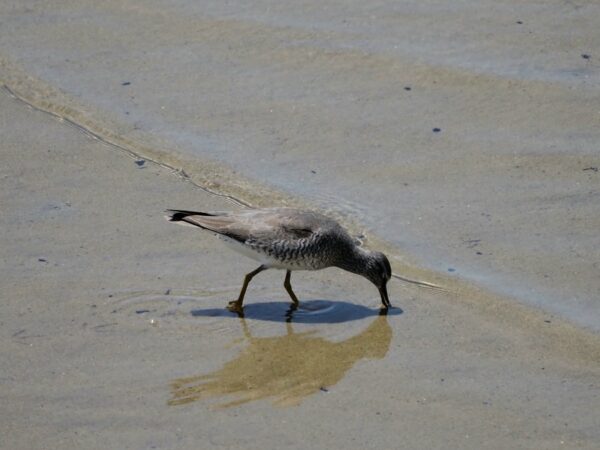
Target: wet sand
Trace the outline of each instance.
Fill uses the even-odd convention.
[[[43,3],[26,1],[0,4],[0,210],[0,391],[0,449],[83,448],[474,448],[598,448],[600,429],[600,338],[598,117],[598,6],[593,3],[425,2],[280,5],[276,2],[59,1]],[[281,272],[260,273],[249,289],[244,320],[223,309],[237,295],[244,274],[256,268],[208,234],[170,224],[162,218],[164,209],[238,209],[240,203],[259,206],[291,205],[315,207],[340,219],[369,246],[389,253],[396,274],[441,285],[443,290],[426,289],[394,279],[389,289],[394,308],[387,317],[378,315],[379,293],[365,280],[337,270],[293,274],[293,285],[304,307],[290,312]]]
[[[234,208],[230,202],[200,190],[170,170],[128,155],[45,113],[31,109],[4,90],[0,93],[1,165],[0,170],[1,222],[0,381],[0,447],[4,449],[81,448],[254,448],[258,449],[303,448],[545,448],[598,448],[600,423],[597,415],[600,343],[597,337],[549,315],[484,296],[446,294],[394,281],[389,294],[396,308],[386,317],[377,315],[378,294],[367,281],[337,270],[295,274],[292,282],[306,309],[289,314],[282,272],[270,271],[255,278],[247,296],[246,319],[241,319],[223,310],[225,303],[236,296],[243,274],[254,268],[251,262],[231,252],[212,236],[165,222],[161,213],[168,207],[218,209]]]

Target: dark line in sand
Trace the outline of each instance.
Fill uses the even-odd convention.
[[[242,200],[231,195],[222,193],[215,191],[192,180],[183,168],[178,168],[137,153],[134,151],[120,144],[113,142],[99,134],[67,117],[38,106],[30,102],[11,89],[8,85],[3,84],[3,88],[10,95],[17,100],[37,111],[47,114],[64,122],[91,138],[124,152],[129,156],[135,159],[143,159],[161,167],[168,169],[185,181],[211,195],[224,198],[240,206],[252,208],[252,205]]]
[[[395,274],[392,273],[392,277],[402,281],[422,287],[429,288],[437,290],[444,292],[453,292],[448,289],[441,286],[435,284],[422,281],[415,280],[403,277],[399,275]]]

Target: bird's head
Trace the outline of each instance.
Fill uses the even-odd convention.
[[[392,272],[390,264],[386,256],[380,252],[370,252],[366,269],[363,275],[373,283],[378,289],[381,296],[382,304],[388,308],[390,305],[387,290],[387,282],[391,279]]]

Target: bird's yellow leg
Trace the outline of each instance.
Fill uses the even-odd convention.
[[[245,276],[243,285],[237,300],[229,302],[226,308],[231,311],[238,312],[242,311],[243,306],[243,302],[247,288],[250,282],[254,276],[268,268],[262,265],[255,270],[249,273]]]
[[[299,306],[299,301],[297,297],[293,291],[292,288],[290,280],[291,278],[291,271],[287,270],[285,279],[284,284],[284,286],[286,290],[290,296],[295,306]]]

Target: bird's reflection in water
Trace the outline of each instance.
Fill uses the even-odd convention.
[[[273,396],[273,404],[284,406],[299,404],[307,396],[335,385],[356,362],[362,359],[380,359],[385,356],[389,348],[392,336],[392,331],[385,312],[380,313],[367,328],[358,335],[340,342],[331,342],[313,334],[317,330],[295,334],[292,328],[295,310],[291,308],[286,315],[287,334],[275,337],[252,337],[245,318],[239,317],[246,338],[247,344],[237,358],[225,364],[223,368],[212,373],[174,380],[171,384],[172,397],[167,404],[172,405],[180,405],[206,399],[224,396],[231,396],[232,400],[215,406],[222,407],[230,407]]]

